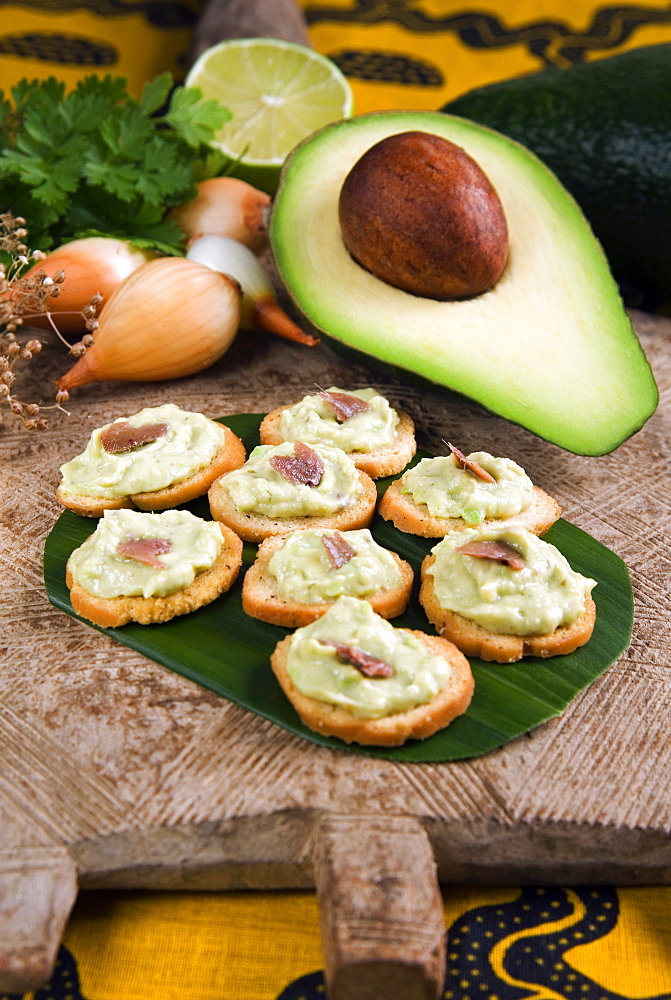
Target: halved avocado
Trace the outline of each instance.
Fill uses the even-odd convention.
[[[605,257],[578,205],[556,178],[531,152],[501,134],[459,118],[435,112],[379,112],[338,122],[312,135],[294,150],[284,166],[269,223],[270,242],[277,271],[298,308],[316,328],[341,343],[475,399],[490,410],[577,454],[607,454],[642,426],[657,406],[657,389],[648,362],[629,321]],[[509,258],[502,276],[491,290],[465,301],[440,301],[419,297],[383,282],[358,265],[344,246],[338,219],[338,201],[344,179],[363,153],[386,136],[412,130],[434,133],[462,147],[484,170],[503,204],[509,231]]]

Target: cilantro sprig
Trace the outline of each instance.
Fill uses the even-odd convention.
[[[175,87],[170,73],[165,73],[146,84],[138,101],[128,93],[125,77],[88,75],[67,95],[64,84],[53,77],[43,80],[23,80],[12,89],[9,98],[0,90],[0,209],[25,218],[30,230],[32,246],[43,251],[70,239],[90,235],[115,236],[167,254],[179,253],[185,237],[177,225],[165,217],[167,209],[194,196],[196,181],[219,172],[223,161],[209,144],[217,131],[230,119],[230,113],[215,101],[203,99],[198,88]]]

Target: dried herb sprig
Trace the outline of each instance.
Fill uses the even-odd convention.
[[[69,393],[64,390],[57,390],[53,404],[20,401],[13,389],[16,381],[16,366],[21,362],[28,362],[42,351],[42,341],[35,338],[28,339],[22,344],[16,336],[25,323],[42,316],[46,318],[55,334],[75,357],[81,357],[93,341],[93,332],[97,327],[96,312],[102,301],[101,295],[93,295],[82,311],[88,333],[78,343],[70,344],[60,333],[50,307],[50,301],[58,296],[66,276],[63,270],[51,277],[39,269],[27,272],[25,268],[45,258],[44,252],[30,250],[26,242],[27,232],[24,219],[8,213],[0,213],[0,405],[5,404],[27,430],[43,430],[49,426],[43,411],[57,409],[67,413],[63,406],[69,401]]]

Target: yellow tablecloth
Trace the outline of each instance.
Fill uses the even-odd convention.
[[[315,895],[302,892],[189,893],[99,892],[82,894],[70,918],[53,981],[34,995],[36,1000],[313,1000],[324,995]],[[588,0],[575,0],[569,5],[549,0],[484,0],[472,5],[434,0],[332,0],[324,3],[302,2],[315,46],[336,61],[352,80],[357,112],[396,107],[433,108],[475,86],[549,65],[564,67],[578,60],[599,58],[639,45],[671,40],[671,8],[661,0],[606,8]],[[456,887],[445,891],[445,912],[449,943],[445,1000],[482,1000],[642,998],[671,998],[671,888],[574,888],[488,889]],[[0,4],[0,88],[6,89],[21,77],[55,74],[72,83],[85,72],[112,72],[127,75],[136,93],[146,79],[167,68],[179,76],[184,67],[191,29],[201,5],[197,0],[113,1],[27,0]]]
[[[314,46],[339,64],[353,84],[356,112],[396,108],[435,109],[472,88],[551,66],[566,68],[575,62],[587,61],[621,52],[633,47],[671,40],[671,10],[664,0],[623,5],[605,5],[589,0],[478,0],[477,4],[461,0],[336,0],[320,3],[301,0]]]
[[[193,28],[204,5],[203,0],[63,0],[1,0],[0,5],[0,89],[6,90],[23,77],[32,79],[55,75],[70,88],[84,75],[90,73],[121,75],[128,77],[130,90],[138,96],[144,82],[161,72],[171,71],[178,80],[185,72]]]
[[[112,891],[81,894],[70,921],[52,983],[24,1000],[263,1000],[322,1000],[324,995],[316,899],[308,892],[161,893]],[[610,1000],[671,997],[671,888],[451,888],[445,892],[445,915],[448,931],[445,1000],[523,1000],[526,996],[541,1000]]]
[[[313,45],[340,65],[353,86],[357,113],[392,108],[436,108],[473,87],[551,66],[564,68],[578,61],[600,58],[639,46],[671,40],[671,11],[667,0],[651,0],[607,7],[592,0],[485,0],[470,4],[464,0],[297,0],[304,11]],[[58,76],[71,85],[87,72],[119,73],[128,77],[132,92],[138,93],[144,81],[167,69],[180,79],[186,67],[192,28],[207,0],[0,0],[0,89],[6,89],[23,77]]]

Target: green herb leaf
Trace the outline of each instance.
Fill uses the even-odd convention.
[[[116,77],[109,74],[102,78],[96,75],[90,75],[82,79],[78,84],[75,92],[80,98],[89,97],[105,100],[110,108],[120,103],[130,100],[127,87],[127,80],[122,77]]]
[[[213,147],[193,165],[195,178],[197,182],[216,176],[228,174],[233,168],[230,166],[228,158],[217,148]]]
[[[171,183],[171,190],[187,191],[193,180],[191,165],[183,163],[180,158],[178,151],[175,147],[168,147],[155,136],[145,147],[143,168],[141,176],[136,178],[137,190],[151,204],[161,205],[171,195],[165,188],[165,176],[169,175]]]
[[[203,100],[200,88],[178,88],[173,92],[169,110],[164,119],[181,137],[188,145],[194,149],[209,142],[216,131],[232,118],[230,112],[213,100]]]
[[[134,164],[112,164],[103,157],[98,158],[92,155],[87,158],[86,171],[86,177],[90,184],[102,187],[125,202],[132,203],[136,197],[137,170]]]
[[[153,80],[146,83],[144,87],[140,100],[140,110],[147,115],[151,115],[160,110],[166,102],[172,86],[172,78],[170,74],[166,72],[158,76]]]
[[[231,116],[216,101],[204,101],[198,89],[178,87],[171,92],[173,82],[170,74],[163,74],[145,85],[139,101],[129,95],[125,77],[88,75],[66,96],[64,84],[53,76],[45,80],[19,81],[8,97],[0,90],[0,181],[3,193],[2,208],[26,219],[32,248],[43,250],[94,231],[138,242],[164,253],[183,253],[184,236],[174,223],[162,221],[167,209],[194,196],[196,182],[221,170],[222,158],[209,147],[215,133]],[[167,113],[159,113],[168,104]]]

